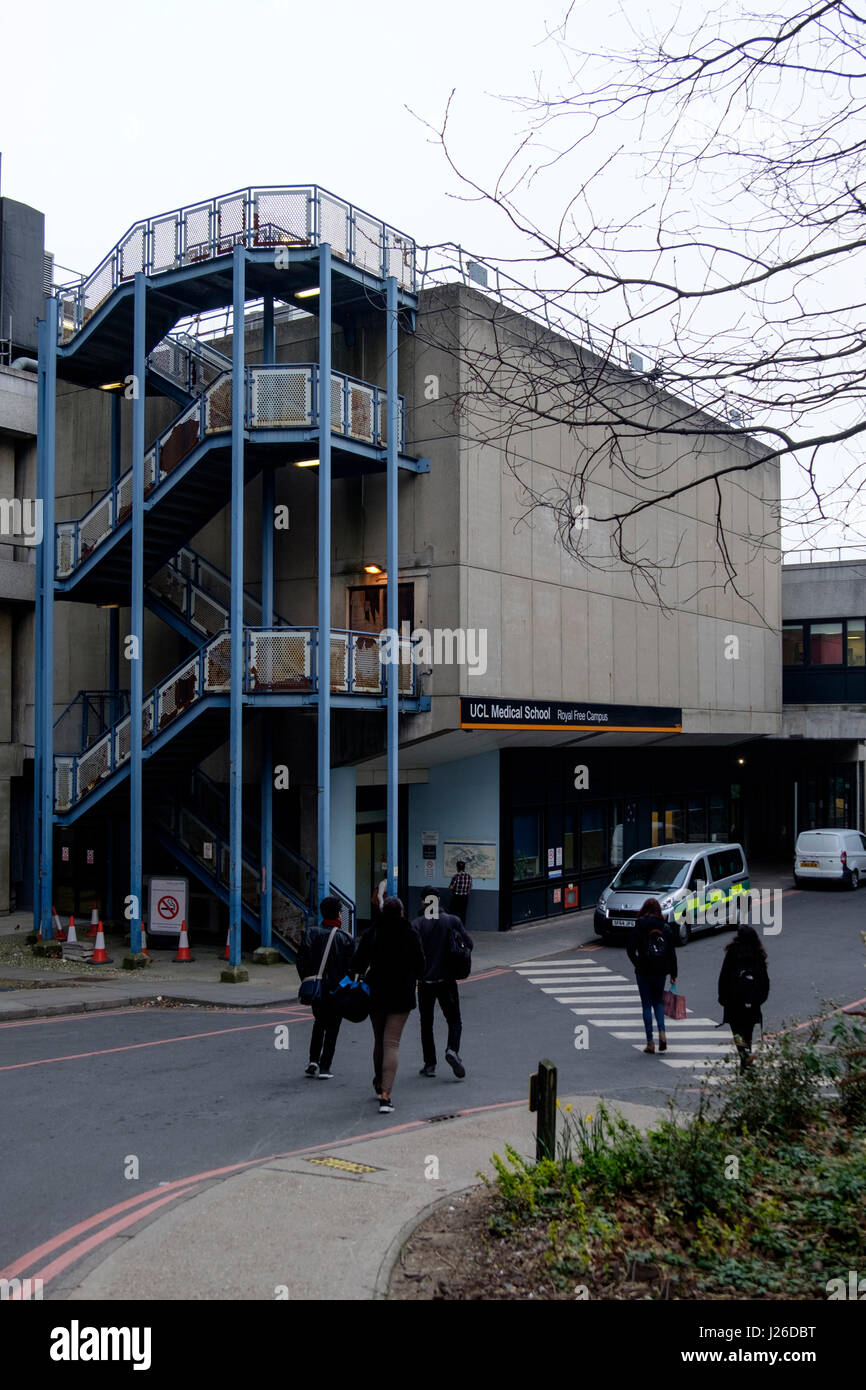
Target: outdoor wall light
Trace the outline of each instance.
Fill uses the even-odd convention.
[[[741,757],[737,759],[737,761],[739,765],[744,765],[745,763],[745,758]]]
[[[125,383],[121,381],[119,382],[105,384],[100,386],[99,389],[105,391],[112,391],[124,388]]]
[[[375,564],[374,564],[364,566],[364,572],[373,575],[379,575],[384,573],[383,568]]]
[[[295,293],[294,297],[301,299],[315,297],[320,295],[320,287],[310,287],[296,292]]]
[[[312,459],[314,460],[296,461],[295,466],[302,468],[315,467],[319,465],[319,459]]]

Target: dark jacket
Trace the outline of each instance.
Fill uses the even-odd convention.
[[[423,914],[412,921],[412,927],[417,933],[422,946],[425,962],[425,970],[422,977],[427,984],[446,980],[453,981],[453,975],[449,970],[447,960],[449,949],[450,930],[453,929],[472,949],[474,944],[464,927],[459,917],[440,911],[439,918],[428,918]]]
[[[635,969],[636,974],[648,978],[656,978],[670,975],[673,979],[677,979],[677,958],[673,935],[669,926],[663,919],[654,917],[637,918],[635,927],[627,944],[627,953]],[[667,948],[664,954],[656,958],[647,957],[645,952],[650,933],[655,930],[663,930]]]
[[[352,963],[353,971],[363,976],[366,971],[366,982],[370,988],[371,1011],[389,1013],[406,1013],[416,1007],[416,981],[424,976],[425,960],[419,937],[411,924],[404,918],[391,923],[384,917],[379,923],[365,931],[358,944]]]
[[[740,1023],[744,1021],[763,1022],[761,1006],[768,998],[770,985],[766,963],[762,953],[735,939],[726,950],[718,981],[718,1001],[724,1010],[723,1021],[727,1023]],[[742,986],[739,979],[740,970],[745,970],[754,976],[757,1001],[750,1007],[744,1002]]]
[[[332,928],[325,925],[312,925],[305,930],[297,954],[297,968],[300,980],[317,975]],[[327,997],[336,987],[349,970],[354,949],[354,942],[346,932],[339,928],[334,938],[323,975],[323,996]]]

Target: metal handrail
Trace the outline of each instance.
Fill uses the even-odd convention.
[[[412,238],[317,185],[280,185],[242,188],[134,223],[89,275],[56,288],[64,311],[59,316],[60,342],[68,343],[119,285],[130,282],[137,272],[152,276],[228,254],[238,242],[251,248],[266,246],[317,246],[328,241],[335,256],[383,278],[395,274],[402,288],[414,293],[416,244]],[[295,221],[298,214],[303,225],[286,228],[279,219]]]
[[[230,577],[189,547],[182,547],[162,568],[168,570],[181,581],[184,591],[184,601],[182,605],[173,601],[170,595],[160,591],[156,583],[162,571],[158,571],[148,583],[147,587],[162,602],[172,607],[193,627],[200,627],[192,611],[192,600],[194,592],[199,593],[224,616],[223,627],[228,627],[230,615],[225,603],[208,586],[204,571],[209,571],[221,581],[230,592]],[[257,608],[261,614],[261,601],[250,590],[243,588],[242,593],[244,605],[250,604]],[[292,626],[281,615],[274,613],[274,626],[287,629]],[[189,562],[191,572],[186,572],[182,564],[185,557]],[[207,638],[216,635],[214,630]]]
[[[866,544],[853,542],[833,546],[819,547],[807,547],[782,552],[782,564],[798,564],[844,563],[842,551],[856,551],[857,553],[846,557],[853,561],[866,558]],[[838,557],[835,561],[823,557],[834,554]],[[805,554],[809,558],[804,561],[794,558]],[[815,560],[814,556],[821,556],[821,559]]]
[[[246,626],[244,632],[245,654],[244,689],[247,694],[275,692],[288,689],[313,695],[319,689],[319,643],[317,626],[292,626],[287,628]],[[329,683],[332,693],[368,695],[385,697],[387,693],[387,673],[390,664],[381,658],[381,635],[367,631],[332,628],[328,670],[333,657],[335,643],[343,643],[345,655],[345,680]],[[272,634],[285,639],[289,633],[305,642],[303,667],[298,663],[278,676],[274,675],[275,659],[264,650],[264,662],[259,654],[260,640]],[[411,648],[419,645],[422,638],[397,638],[401,659],[399,666],[399,698],[416,698],[419,692],[418,667],[412,657]],[[359,646],[373,642],[379,646],[378,675],[375,683],[371,683],[369,672],[359,672]]]

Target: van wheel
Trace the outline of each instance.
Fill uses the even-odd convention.
[[[851,872],[849,886],[851,890],[855,890],[858,888],[860,880],[859,870],[855,868]]]
[[[691,939],[691,928],[685,915],[676,923],[677,944],[681,946],[687,945]]]
[[[804,880],[796,874],[794,874],[793,879],[795,888],[799,889],[803,889],[804,885]]]

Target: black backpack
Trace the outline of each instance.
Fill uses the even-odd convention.
[[[449,926],[446,960],[446,966],[449,978],[455,981],[465,980],[471,974],[472,950],[463,932],[454,927]]]
[[[752,1008],[760,1005],[760,985],[757,977],[756,966],[744,961],[737,969],[732,982],[732,992],[734,996],[735,1002],[746,1008]]]
[[[651,929],[641,944],[640,953],[640,961],[650,964],[660,964],[668,954],[669,946],[668,938],[663,930],[657,927]]]

